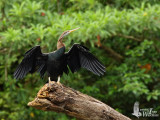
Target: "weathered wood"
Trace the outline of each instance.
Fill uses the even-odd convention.
[[[107,105],[96,99],[80,92],[68,87],[55,83],[57,82],[52,82],[49,89],[48,83],[47,85],[46,83],[40,90],[37,94],[37,97],[32,101],[28,103],[28,106],[34,107],[34,108],[42,110],[49,111],[61,112],[66,114],[78,118],[76,119],[87,120],[131,120],[131,119],[123,115]]]

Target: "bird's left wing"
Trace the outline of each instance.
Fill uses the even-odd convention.
[[[83,46],[79,44],[74,44],[70,50],[66,53],[67,59],[67,63],[72,72],[73,73],[80,69],[81,67],[86,69],[90,71],[99,76],[104,74],[105,70],[105,66],[102,64],[100,62],[94,55],[90,53],[89,49],[84,46]]]
[[[35,72],[36,70],[41,73],[42,78],[46,70],[46,61],[48,57],[48,56],[42,53],[41,50],[40,46],[36,46],[32,48],[26,52],[24,58],[17,68],[15,72],[14,73],[14,78],[18,79],[22,79],[26,74],[30,72],[31,73]]]

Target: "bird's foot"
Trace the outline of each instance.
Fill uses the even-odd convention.
[[[48,88],[51,88],[52,83],[51,82],[50,77],[47,79],[49,80],[48,83]]]
[[[58,76],[58,79],[57,84],[60,85],[61,88],[63,88],[63,86],[60,82],[60,76]]]
[[[48,88],[51,88],[51,83],[49,82],[48,84]]]

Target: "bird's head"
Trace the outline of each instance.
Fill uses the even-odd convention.
[[[78,30],[80,28],[75,28],[75,29],[64,31],[66,32],[63,32],[59,38],[59,40],[61,40],[66,36],[72,32]]]

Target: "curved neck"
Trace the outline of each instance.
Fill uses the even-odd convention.
[[[60,37],[57,42],[57,49],[59,49],[65,46],[65,45],[62,41],[63,38]]]

